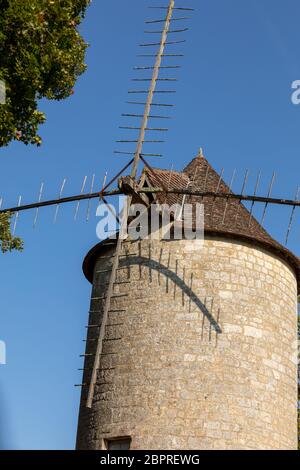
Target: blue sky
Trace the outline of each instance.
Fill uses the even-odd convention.
[[[155,165],[180,170],[203,146],[205,155],[216,169],[225,168],[225,179],[229,180],[234,167],[238,172],[235,189],[240,191],[245,168],[251,170],[247,193],[252,192],[257,172],[262,169],[262,194],[266,193],[273,169],[277,174],[273,195],[292,198],[299,182],[300,133],[300,107],[291,103],[291,83],[300,78],[299,41],[300,3],[296,0],[182,0],[177,6],[191,6],[198,10],[193,14],[184,51],[183,67],[178,73],[179,79],[168,139],[163,148],[164,160],[151,162]],[[54,207],[41,211],[36,229],[32,228],[34,213],[21,214],[16,232],[25,240],[25,252],[0,256],[0,339],[7,344],[7,366],[0,366],[0,447],[16,449],[74,449],[80,392],[73,386],[82,380],[77,369],[83,365],[79,355],[85,350],[83,341],[89,308],[90,286],[82,274],[81,265],[86,252],[97,242],[96,231],[95,202],[90,220],[86,222],[86,203],[82,203],[77,223],[73,222],[74,206],[60,207],[57,223],[53,225]],[[58,194],[61,182],[66,177],[65,194],[79,193],[83,177],[96,175],[96,184],[100,188],[106,170],[110,178],[125,162],[127,157],[114,155],[115,141],[123,136],[117,128],[122,122],[121,113],[132,111],[125,103],[128,89],[132,88],[133,66],[146,63],[135,57],[139,51],[138,44],[145,41],[143,22],[146,18],[156,18],[157,12],[146,9],[150,2],[139,0],[102,2],[94,0],[81,29],[90,46],[87,55],[88,70],[77,83],[74,96],[65,102],[41,102],[41,108],[47,113],[47,123],[42,127],[43,147],[36,149],[16,143],[0,151],[0,197],[4,196],[4,205],[15,205],[20,193],[28,203],[36,199],[41,181],[45,183],[44,197],[54,197]],[[287,227],[290,210],[269,208],[265,226],[282,242]],[[298,215],[290,239],[289,248],[299,254],[300,219]],[[163,0],[152,0],[151,5],[161,5]]]

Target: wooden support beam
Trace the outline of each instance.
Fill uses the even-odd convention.
[[[130,176],[126,176],[121,178],[120,178],[118,182],[118,187],[119,189],[123,194],[132,196],[133,200],[135,203],[137,202],[141,204],[145,205],[148,207],[150,204],[148,196],[140,191],[141,188],[139,186],[135,179],[134,179]]]

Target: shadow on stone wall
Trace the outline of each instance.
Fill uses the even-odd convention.
[[[125,259],[120,261],[120,267],[129,267],[133,265],[142,266],[149,268],[149,270],[154,270],[161,274],[160,275],[165,277],[173,282],[190,300],[192,302],[197,306],[202,313],[204,318],[208,319],[211,326],[216,332],[217,334],[221,334],[222,330],[218,322],[220,318],[215,319],[211,312],[210,312],[205,304],[199,298],[194,292],[192,288],[187,285],[176,273],[166,266],[157,261],[145,257],[137,256],[129,256]]]

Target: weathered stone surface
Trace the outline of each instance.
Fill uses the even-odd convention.
[[[87,389],[83,389],[78,433],[77,446],[81,449],[101,449],[105,438],[132,436],[132,449],[297,449],[297,367],[295,359],[296,337],[296,307],[297,291],[295,274],[291,268],[280,259],[264,250],[248,244],[212,236],[206,237],[203,248],[194,250],[192,241],[151,242],[145,241],[125,244],[129,252],[138,254],[122,259],[114,292],[129,295],[114,298],[106,332],[97,386],[92,411],[85,408]],[[109,273],[99,273],[110,265],[111,259],[100,257],[95,267],[90,323],[100,322],[103,303],[97,298],[105,294],[105,284],[109,278]],[[87,352],[95,351],[95,342],[88,342]],[[89,339],[97,338],[97,330],[90,330]],[[85,367],[92,367],[93,359],[87,357]],[[90,372],[86,371],[83,382],[88,382]]]

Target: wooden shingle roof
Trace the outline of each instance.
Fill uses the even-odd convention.
[[[257,245],[260,245],[284,259],[289,265],[293,267],[296,273],[298,284],[298,288],[300,291],[300,259],[282,245],[275,240],[270,235],[250,213],[245,206],[236,199],[216,198],[209,196],[203,198],[199,196],[187,196],[185,202],[190,203],[202,202],[204,205],[204,221],[205,233],[215,234],[221,235],[227,238],[239,238]],[[151,173],[149,169],[144,169],[147,179],[151,186],[156,187],[162,185],[169,188],[186,189],[187,187],[191,190],[199,191],[216,192],[217,188],[219,192],[229,193],[230,189],[217,172],[212,167],[203,155],[195,157],[184,169],[183,172],[176,172],[168,170],[155,169]],[[156,198],[158,202],[170,204],[179,203],[182,201],[182,196],[157,194]]]

